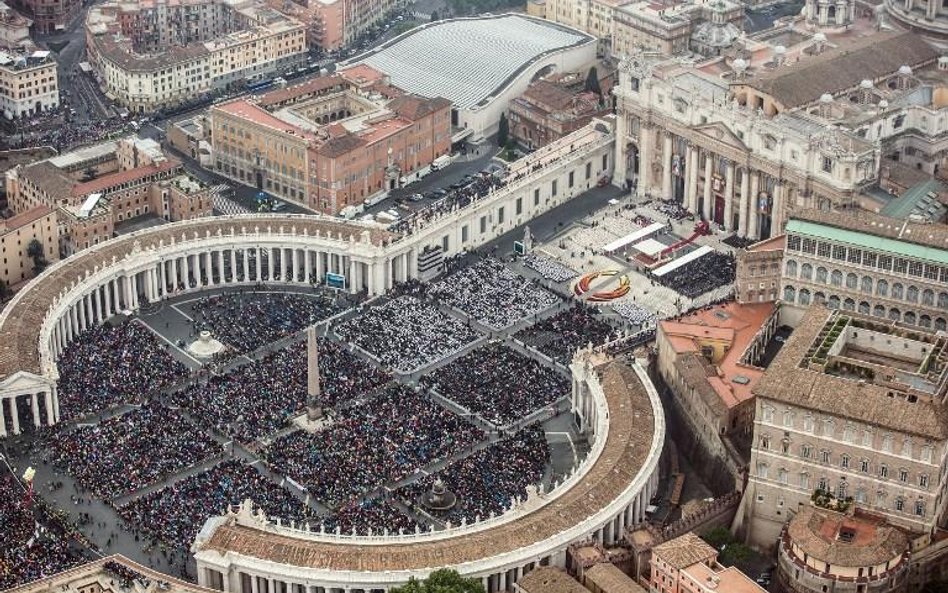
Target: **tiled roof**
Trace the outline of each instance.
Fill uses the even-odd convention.
[[[588,569],[584,573],[584,577],[590,584],[594,585],[594,589],[600,593],[646,593],[644,588],[637,583],[630,577],[624,573],[617,567],[611,563],[599,563]]]
[[[603,509],[622,493],[638,473],[649,455],[654,431],[654,417],[647,391],[633,369],[619,362],[612,362],[600,367],[602,387],[608,404],[610,425],[602,453],[581,481],[551,503],[533,512],[493,528],[443,540],[365,546],[340,544],[286,536],[235,524],[218,526],[207,542],[200,545],[198,552],[203,549],[255,558],[268,562],[317,569],[349,571],[425,570],[433,567],[454,566],[515,551],[549,539],[575,526],[578,521]]]
[[[691,531],[681,536],[658,545],[652,549],[653,559],[660,559],[675,568],[680,570],[699,562],[703,562],[717,557],[717,551],[705,541]]]
[[[429,99],[412,94],[404,94],[394,99],[388,103],[387,107],[396,113],[400,116],[413,121],[416,121],[424,117],[441,110],[450,108],[451,104],[449,100],[439,97]]]
[[[48,215],[52,211],[47,205],[39,205],[7,219],[0,220],[0,232],[13,231],[20,227],[27,225]]]
[[[824,93],[835,94],[858,86],[863,79],[875,80],[895,73],[901,66],[906,65],[914,68],[935,61],[940,55],[938,51],[914,31],[875,34],[849,46],[836,50],[829,50],[820,55],[803,59],[798,63],[780,67],[773,71],[759,75],[745,83],[772,96],[788,109],[816,102]]]
[[[158,174],[175,170],[181,167],[181,162],[172,157],[157,165],[148,165],[104,175],[90,181],[75,184],[72,188],[71,195],[79,197],[109,189],[124,183],[132,182]]]
[[[343,88],[344,84],[344,79],[336,74],[331,76],[322,76],[313,78],[305,82],[269,92],[258,98],[257,103],[264,107],[281,104],[291,101],[296,98],[312,93],[316,93],[336,87]]]
[[[809,557],[828,563],[833,566],[858,567],[880,566],[908,551],[909,542],[904,532],[890,525],[881,518],[868,517],[860,513],[850,516],[805,505],[791,520],[788,529],[788,535]],[[839,533],[843,528],[853,535],[852,541],[846,542],[840,540]]]
[[[517,582],[517,586],[525,593],[589,593],[589,590],[581,585],[564,570],[558,567],[546,566],[539,566],[524,576]]]
[[[341,136],[330,138],[321,144],[317,149],[317,153],[323,156],[333,158],[341,156],[359,148],[365,144],[365,141],[358,136],[353,134],[346,134]]]

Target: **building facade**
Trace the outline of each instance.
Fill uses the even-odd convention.
[[[13,7],[23,11],[33,21],[36,32],[50,34],[65,30],[76,20],[80,13],[82,5],[81,0],[14,0]]]
[[[7,119],[15,119],[42,114],[59,106],[58,68],[57,64],[48,51],[35,51],[28,55],[23,55],[0,51],[0,110]]]
[[[451,145],[450,103],[442,98],[430,99],[398,93],[390,99],[361,86],[366,74],[371,73],[380,85],[386,85],[385,77],[363,65],[340,74],[266,95],[258,101],[240,100],[215,106],[210,112],[214,167],[219,174],[324,213],[337,214],[349,207],[361,206],[366,199],[385,193],[401,185],[401,179],[429,166],[437,158],[448,153]]]
[[[508,117],[511,137],[519,144],[531,150],[558,139],[583,127],[594,117],[604,115],[606,110],[601,107],[599,97],[594,93],[586,91],[573,91],[563,86],[544,80],[540,80],[531,84],[521,96],[511,101],[508,110]]]
[[[755,388],[756,404],[750,475],[742,504],[740,525],[751,543],[766,549],[775,547],[788,520],[812,502],[843,512],[855,506],[882,517],[894,525],[922,537],[930,537],[944,523],[946,503],[944,494],[948,475],[948,418],[943,401],[948,385],[946,341],[945,335],[922,329],[905,330],[893,322],[847,312],[811,307]]]
[[[649,586],[650,593],[713,593],[717,591],[725,591],[729,593],[764,593],[765,590],[734,566],[725,568],[717,562],[718,551],[692,532],[653,547],[650,565],[651,576]]]
[[[305,26],[256,0],[242,0],[235,2],[200,2],[196,0],[176,0],[172,4],[151,0],[142,0],[134,3],[109,2],[91,8],[86,16],[85,30],[90,64],[94,66],[97,79],[105,94],[133,112],[144,113],[179,104],[213,90],[243,88],[246,83],[274,77],[298,64],[304,59],[306,50]]]
[[[35,274],[35,262],[29,251],[34,240],[42,247],[42,257],[48,264],[59,260],[59,228],[55,210],[45,206],[37,206],[7,219],[0,220],[0,251],[3,261],[2,272],[0,280],[8,286],[14,286],[32,278]]]
[[[614,56],[631,56],[644,51],[655,52],[670,56],[692,52],[707,56],[718,55],[729,47],[741,36],[744,16],[742,4],[727,0],[717,2],[701,3],[670,2],[661,4],[647,1],[641,1],[626,3],[616,8],[612,34],[611,50]]]

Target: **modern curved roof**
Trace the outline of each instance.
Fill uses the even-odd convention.
[[[647,464],[656,434],[656,418],[648,390],[632,367],[616,360],[597,368],[608,408],[609,429],[603,451],[580,481],[548,504],[531,513],[483,531],[463,532],[452,538],[376,545],[362,545],[357,537],[350,543],[291,536],[230,521],[217,525],[206,541],[196,543],[195,553],[206,551],[235,554],[278,564],[317,570],[364,572],[419,571],[444,566],[458,566],[514,552],[548,540],[578,525],[586,519],[605,509],[625,491]]]
[[[496,16],[447,20],[420,26],[367,53],[353,59],[350,63],[365,63],[389,75],[394,85],[413,93],[428,97],[445,97],[460,109],[471,108],[493,95],[508,82],[545,54],[595,42],[594,38],[582,32],[564,26],[523,15],[507,14]]]

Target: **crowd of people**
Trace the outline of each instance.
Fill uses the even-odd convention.
[[[292,433],[276,440],[264,451],[264,457],[275,471],[296,481],[318,500],[331,507],[354,503],[359,496],[387,483],[402,479],[437,459],[443,459],[460,452],[485,438],[480,430],[421,395],[403,386],[392,386],[368,402],[339,411],[330,426],[312,434],[302,431]]]
[[[59,373],[58,390],[61,419],[68,420],[100,412],[116,405],[141,401],[146,394],[160,391],[179,381],[188,374],[187,367],[176,361],[148,328],[134,321],[129,321],[113,327],[108,323],[91,327],[76,338],[65,349],[58,362]]]
[[[241,442],[248,443],[274,433],[283,427],[288,419],[301,412],[307,404],[308,369],[307,364],[307,344],[303,341],[268,355],[258,361],[241,366],[222,376],[212,376],[208,381],[194,384],[170,396],[175,405],[183,406],[200,419]],[[371,392],[389,381],[389,376],[362,360],[341,346],[329,340],[319,340],[319,363],[322,380],[319,404],[325,408],[331,408]]]
[[[736,264],[734,256],[730,254],[713,251],[674,270],[660,277],[654,277],[657,282],[675,291],[684,296],[692,299],[717,288],[734,282],[736,274]]]
[[[376,498],[344,506],[331,516],[322,520],[322,527],[326,533],[334,533],[338,530],[340,534],[350,535],[354,533],[361,536],[406,533],[414,533],[418,524],[414,519],[401,511],[389,501],[382,498]]]
[[[152,401],[127,413],[111,417],[95,425],[82,425],[71,431],[57,433],[51,437],[53,460],[58,467],[67,471],[84,487],[103,499],[113,499],[140,489],[221,453],[221,447],[195,426],[173,410],[157,401]]]
[[[261,508],[268,517],[279,518],[285,522],[313,520],[314,512],[288,491],[240,460],[226,460],[207,470],[138,498],[117,509],[119,515],[136,529],[137,534],[187,550],[207,519],[225,513],[231,504],[235,507],[247,499],[251,499],[257,508]]]
[[[632,324],[638,326],[653,326],[656,322],[656,318],[655,314],[631,301],[627,300],[612,304],[613,311],[622,317]]]
[[[254,351],[260,347],[293,334],[341,311],[342,307],[327,295],[306,295],[297,293],[240,291],[202,297],[192,305],[192,315],[195,332],[210,330],[215,338],[242,353]]]
[[[657,200],[653,202],[646,202],[642,205],[649,205],[658,212],[674,220],[679,221],[692,216],[692,214],[679,202],[672,200]]]
[[[559,297],[516,273],[502,263],[492,258],[485,258],[452,274],[430,286],[428,293],[431,298],[459,309],[480,323],[494,330],[501,330],[554,305],[560,301]]]
[[[352,318],[335,325],[334,330],[340,338],[361,348],[377,358],[382,364],[399,372],[412,372],[446,356],[478,338],[477,332],[455,318],[447,316],[431,305],[411,296],[400,296],[381,305],[373,307]]]
[[[428,511],[444,521],[458,527],[463,521],[469,524],[502,514],[512,508],[514,499],[523,500],[528,494],[528,487],[539,484],[550,461],[550,449],[542,428],[534,425],[448,466],[443,470],[396,491],[396,495],[404,499],[407,504],[421,506],[421,496],[430,490],[436,479],[441,479],[446,488],[457,497],[455,506],[446,512]]]
[[[586,347],[589,343],[600,345],[616,337],[616,331],[611,325],[601,319],[592,308],[581,304],[571,307],[518,332],[515,337],[538,350],[563,365],[568,365],[579,348]]]
[[[72,546],[64,531],[57,526],[38,522],[33,510],[28,504],[24,491],[11,474],[3,473],[0,477],[0,521],[3,537],[0,547],[0,590],[6,590],[65,570],[82,562],[82,557]]]
[[[540,274],[543,278],[558,283],[567,282],[578,275],[578,272],[549,257],[532,252],[523,257],[523,262],[526,267],[535,271]]]
[[[396,232],[410,234],[430,221],[452,211],[456,208],[462,208],[489,195],[492,190],[501,188],[506,185],[506,181],[491,173],[484,173],[468,176],[462,185],[448,192],[445,197],[430,205],[413,213],[390,226],[390,229]]]
[[[422,378],[422,385],[451,400],[496,426],[507,426],[526,417],[536,411],[552,404],[569,393],[570,383],[558,372],[505,346],[497,344],[475,350]]]

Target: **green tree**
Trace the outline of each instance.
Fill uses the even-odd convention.
[[[728,545],[734,542],[735,538],[727,528],[723,527],[715,527],[710,530],[701,536],[703,540],[716,549],[720,550],[724,546]]]
[[[39,274],[49,265],[44,255],[44,248],[41,242],[37,239],[33,239],[28,245],[27,254],[33,261],[33,268],[34,274]]]
[[[742,564],[752,557],[753,553],[750,547],[742,543],[735,542],[726,545],[719,555],[718,561],[725,566],[737,566],[742,569]]]
[[[8,299],[12,293],[10,289],[9,285],[5,280],[0,280],[0,301],[4,301]]]
[[[440,19],[439,15],[437,11],[432,11],[430,15],[430,21],[433,22],[440,20]]]
[[[505,113],[502,113],[500,117],[496,142],[499,147],[506,147],[509,139],[509,123]]]
[[[599,98],[601,104],[603,97],[597,70],[595,66],[592,66],[589,71],[585,83],[585,90],[596,94]]]
[[[392,589],[390,593],[486,593],[481,583],[475,579],[461,577],[456,571],[449,569],[442,569],[432,573],[423,581],[412,579],[406,585]]]

